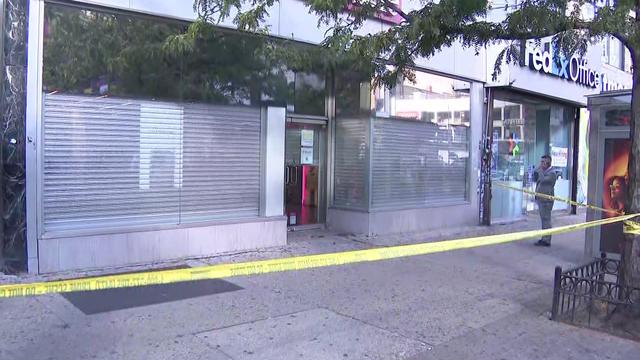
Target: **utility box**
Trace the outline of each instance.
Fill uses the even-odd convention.
[[[620,212],[625,210],[626,204],[628,177],[628,163],[631,146],[630,133],[631,107],[631,90],[608,92],[588,97],[588,106],[590,114],[589,124],[588,189],[587,203]],[[589,257],[597,256],[601,252],[620,254],[623,243],[623,224],[620,222],[599,227],[588,228],[586,232],[585,255]],[[587,209],[587,221],[617,216],[615,212],[605,212],[597,210]]]

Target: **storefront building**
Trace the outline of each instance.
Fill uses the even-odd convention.
[[[519,64],[509,65],[496,81],[487,84],[488,109],[485,132],[485,153],[490,154],[490,169],[483,168],[490,179],[490,197],[484,201],[481,207],[481,222],[486,224],[516,221],[537,210],[535,199],[515,189],[536,190],[532,176],[543,155],[550,155],[558,177],[555,189],[556,196],[576,201],[580,199],[581,188],[585,188],[585,177],[579,180],[583,172],[578,168],[586,163],[586,135],[580,136],[581,125],[584,133],[588,113],[584,111],[588,96],[609,90],[631,88],[631,78],[628,51],[624,62],[619,57],[609,62],[613,48],[618,50],[617,54],[625,54],[620,44],[609,41],[590,47],[585,57],[574,56],[568,60],[563,57],[557,63],[553,58],[553,50],[549,39],[538,46],[532,40],[525,44]],[[561,212],[573,212],[577,209],[557,200],[554,204],[554,210]],[[500,49],[489,49],[487,57],[491,58]]]
[[[542,153],[551,153],[562,175],[556,193],[570,196],[575,184],[575,128],[577,108],[586,105],[584,95],[594,92],[588,70],[578,82],[545,73],[533,54],[531,68],[508,66],[497,81],[489,81],[496,49],[475,51],[455,44],[429,59],[416,59],[416,82],[402,81],[392,89],[373,88],[370,75],[349,65],[333,67],[318,56],[315,61],[297,61],[294,52],[315,52],[326,31],[298,0],[281,0],[266,19],[270,36],[254,36],[234,31],[230,22],[223,23],[194,46],[176,46],[195,16],[191,2],[144,0],[26,1],[3,3],[9,14],[27,14],[28,28],[22,29],[27,45],[10,38],[4,49],[27,49],[23,56],[5,56],[5,70],[20,75],[4,78],[10,126],[3,138],[4,164],[15,163],[15,181],[2,184],[15,218],[5,222],[5,239],[23,239],[26,269],[33,274],[108,267],[203,256],[286,244],[288,231],[322,227],[341,232],[373,235],[476,225],[489,208],[493,221],[513,221],[535,207],[518,193],[502,192],[494,185],[490,208],[482,206],[483,145],[495,150],[490,175],[494,182],[517,187],[531,186],[527,174]],[[377,32],[389,26],[396,18],[368,20],[362,32]],[[605,69],[606,84],[631,80],[623,70]],[[5,33],[20,34],[19,21],[5,24]],[[400,4],[406,11],[419,3]],[[595,70],[601,66],[589,60]]]
[[[421,230],[477,223],[477,153],[471,149],[480,139],[483,114],[483,60],[470,67],[449,59],[475,53],[455,46],[430,59],[417,60],[416,83],[404,81],[392,89],[373,89],[370,75],[349,66],[334,68],[321,60],[297,62],[292,51],[315,51],[325,32],[297,0],[281,1],[267,21],[273,31],[268,37],[238,33],[225,23],[206,38],[197,39],[197,46],[170,47],[184,35],[194,16],[191,3],[170,1],[56,1],[28,0],[20,10],[27,21],[23,74],[24,116],[16,115],[17,132],[7,141],[23,154],[24,181],[12,185],[20,194],[17,221],[9,230],[23,237],[27,271],[39,273],[118,266],[200,256],[286,244],[288,231],[321,227],[368,234]],[[394,18],[369,20],[364,31],[375,32],[387,27]]]

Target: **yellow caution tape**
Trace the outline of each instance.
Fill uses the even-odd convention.
[[[571,205],[583,207],[603,212],[611,213],[617,215],[625,215],[621,212],[616,210],[611,209],[607,209],[600,207],[584,203],[577,202],[572,200],[558,197],[550,195],[539,193],[527,189],[510,186],[496,181],[497,182],[492,183],[496,185],[496,186],[521,192],[538,197],[562,202],[567,203]]]
[[[637,222],[629,220],[623,222],[623,232],[626,234],[640,235],[640,224]]]
[[[501,187],[525,193],[535,196],[544,198],[564,202],[573,205],[592,209],[604,212],[612,213],[616,215],[624,215],[624,213],[616,210],[611,209],[607,209],[584,203],[577,202],[567,199],[549,195],[535,192],[527,189],[519,188],[503,184],[499,182],[495,182],[495,185]],[[623,232],[626,234],[631,234],[640,235],[640,223],[630,220],[625,220],[623,223]]]
[[[279,272],[375,261],[427,254],[499,244],[573,231],[606,224],[629,220],[638,215],[626,215],[612,218],[542,230],[535,230],[506,234],[492,235],[445,241],[334,253],[285,258],[230,264],[213,265],[186,269],[153,271],[131,274],[110,275],[102,277],[7,285],[0,286],[0,298],[44,295],[44,294],[86,291],[165,284],[190,281]]]

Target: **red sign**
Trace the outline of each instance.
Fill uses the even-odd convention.
[[[386,23],[397,25],[401,23],[404,20],[403,17],[396,13],[395,11],[390,10],[388,11],[380,12],[374,16],[375,18],[380,20]],[[351,11],[353,9],[358,7],[358,1],[347,4],[347,11]],[[398,8],[398,9],[402,9],[402,0],[391,0],[391,2],[395,4]]]

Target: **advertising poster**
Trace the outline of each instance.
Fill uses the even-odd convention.
[[[624,212],[627,193],[628,172],[627,171],[629,155],[631,143],[629,139],[605,139],[602,199],[602,208]],[[619,223],[603,225],[601,228],[601,251],[620,253],[623,239],[623,226],[620,221]],[[612,212],[602,214],[606,218],[617,216]]]
[[[301,150],[301,158],[300,163],[303,164],[313,164],[314,159],[313,157],[314,153],[313,152],[313,148],[307,147],[302,147]]]
[[[303,147],[313,147],[314,145],[314,131],[312,130],[308,130],[305,129],[301,130],[301,144],[299,144]]]
[[[565,168],[568,166],[568,148],[562,147],[558,147],[552,146],[551,149],[552,164],[554,167]]]

